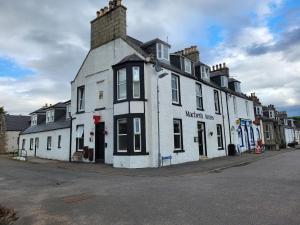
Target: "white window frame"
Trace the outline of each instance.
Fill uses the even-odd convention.
[[[238,82],[234,82],[235,91],[239,93],[241,92],[241,90],[240,83]]]
[[[174,140],[175,138],[175,136],[179,136],[180,145],[179,148],[176,148],[175,144],[175,140],[174,141],[174,150],[177,151],[175,150],[179,151],[177,150],[183,150],[182,135],[182,123],[180,119],[173,119],[173,132]],[[175,128],[174,130],[175,124],[176,123],[178,123],[179,128],[179,132],[177,133],[175,133]]]
[[[215,113],[220,114],[221,112],[220,106],[220,102],[219,91],[215,90],[214,91],[214,99],[215,109]]]
[[[203,98],[202,89],[202,85],[198,83],[196,83],[196,106],[198,110],[202,110],[204,109],[203,104]],[[201,106],[198,106],[198,104],[201,104]]]
[[[132,89],[133,93],[132,94],[134,99],[136,99],[140,98],[141,94],[141,82],[140,67],[138,66],[133,66],[132,69]],[[136,91],[136,87],[135,84],[139,84],[137,85],[138,91],[138,95],[135,95],[137,90]],[[138,71],[138,74],[135,74],[135,71]],[[136,79],[137,78],[139,79]]]
[[[30,138],[30,145],[29,150],[33,150],[33,146],[34,140],[33,138]]]
[[[84,125],[77,125],[76,128],[76,151],[82,151],[84,147],[84,135],[85,137],[84,129]],[[80,146],[79,147],[80,140],[83,140],[83,146],[81,149]]]
[[[171,78],[171,82],[172,96],[172,103],[176,104],[180,104],[180,92],[179,81],[180,83],[179,78],[179,76],[172,74]],[[175,80],[175,83],[176,87],[173,87],[173,80]],[[173,95],[173,92],[177,93],[175,94],[177,95]],[[176,96],[176,100],[175,98]]]
[[[133,142],[134,152],[141,152],[142,150],[142,140],[141,135],[142,137],[141,132],[141,118],[134,118],[133,121],[133,125],[134,129],[133,138],[134,139]],[[140,145],[139,148],[140,149],[136,149],[135,140],[136,142],[136,136],[138,136]],[[136,125],[138,124],[138,130],[136,126]],[[137,124],[136,122],[137,120]]]
[[[55,114],[54,110],[50,110],[46,112],[46,123],[50,123],[54,122],[54,114]]]
[[[126,149],[120,149],[120,145],[119,140],[120,140],[119,138],[120,136],[124,136],[128,137],[128,119],[126,118],[120,118],[122,119],[118,119],[117,122],[117,151],[120,152],[127,152],[128,150],[128,145]],[[125,134],[120,134],[119,129],[120,120],[121,121],[126,121],[127,129],[127,133]]]
[[[77,95],[78,94],[77,98],[78,98],[77,106],[78,112],[83,112],[85,109],[85,86],[78,87],[78,91]]]
[[[233,96],[233,100],[234,110],[235,115],[237,115],[237,101],[235,96]]]
[[[228,78],[225,76],[221,76],[221,87],[228,87]]]
[[[52,148],[52,137],[51,136],[47,136],[47,150],[51,150]]]
[[[217,139],[218,149],[222,149],[224,148],[223,139],[222,125],[221,124],[217,124]],[[220,139],[221,147],[219,144],[219,138]]]
[[[119,69],[117,72],[117,100],[123,100],[127,99],[127,73],[126,68],[121,68],[123,69]],[[119,80],[120,74],[121,71],[125,71],[125,81],[120,82]],[[125,96],[121,96],[120,93],[120,86],[123,85],[125,86]]]
[[[37,124],[37,115],[32,115],[31,120],[31,126],[36,126]]]
[[[192,74],[192,64],[191,60],[190,60],[186,58],[184,58],[184,69],[186,73]]]
[[[249,103],[246,99],[245,103],[246,107],[246,112],[248,117],[250,115],[249,108]]]
[[[157,55],[157,59],[161,60],[165,60],[169,61],[169,47],[166,45],[161,43],[157,43],[156,45]]]
[[[22,141],[22,150],[25,150],[26,144],[26,139],[23,138]]]

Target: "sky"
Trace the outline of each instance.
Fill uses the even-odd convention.
[[[201,61],[211,66],[217,64],[225,62],[230,69],[230,75],[241,81],[242,91],[248,94],[255,92],[264,105],[274,104],[279,111],[286,110],[290,116],[300,115],[300,0],[294,0],[150,0],[123,0],[123,4],[127,7],[127,34],[143,41],[147,41],[157,37],[170,43],[174,52],[193,45],[198,45]],[[46,104],[52,104],[70,99],[70,82],[75,76],[89,49],[90,41],[90,21],[96,17],[96,11],[108,4],[107,0],[28,0],[24,1],[14,0],[0,0],[0,106],[4,106],[7,112],[13,114],[27,114]]]

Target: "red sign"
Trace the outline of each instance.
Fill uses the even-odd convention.
[[[100,123],[101,119],[101,117],[96,115],[93,116],[94,123],[95,125]]]

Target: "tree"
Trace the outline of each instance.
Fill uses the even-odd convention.
[[[0,114],[4,114],[5,113],[4,108],[2,105],[0,108]]]

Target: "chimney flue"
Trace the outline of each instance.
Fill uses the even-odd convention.
[[[219,69],[217,64],[216,66],[216,70],[218,70]]]
[[[115,6],[121,6],[122,4],[122,0],[117,0],[117,5]]]
[[[100,16],[100,11],[97,11],[96,14],[97,18],[101,17]]]

